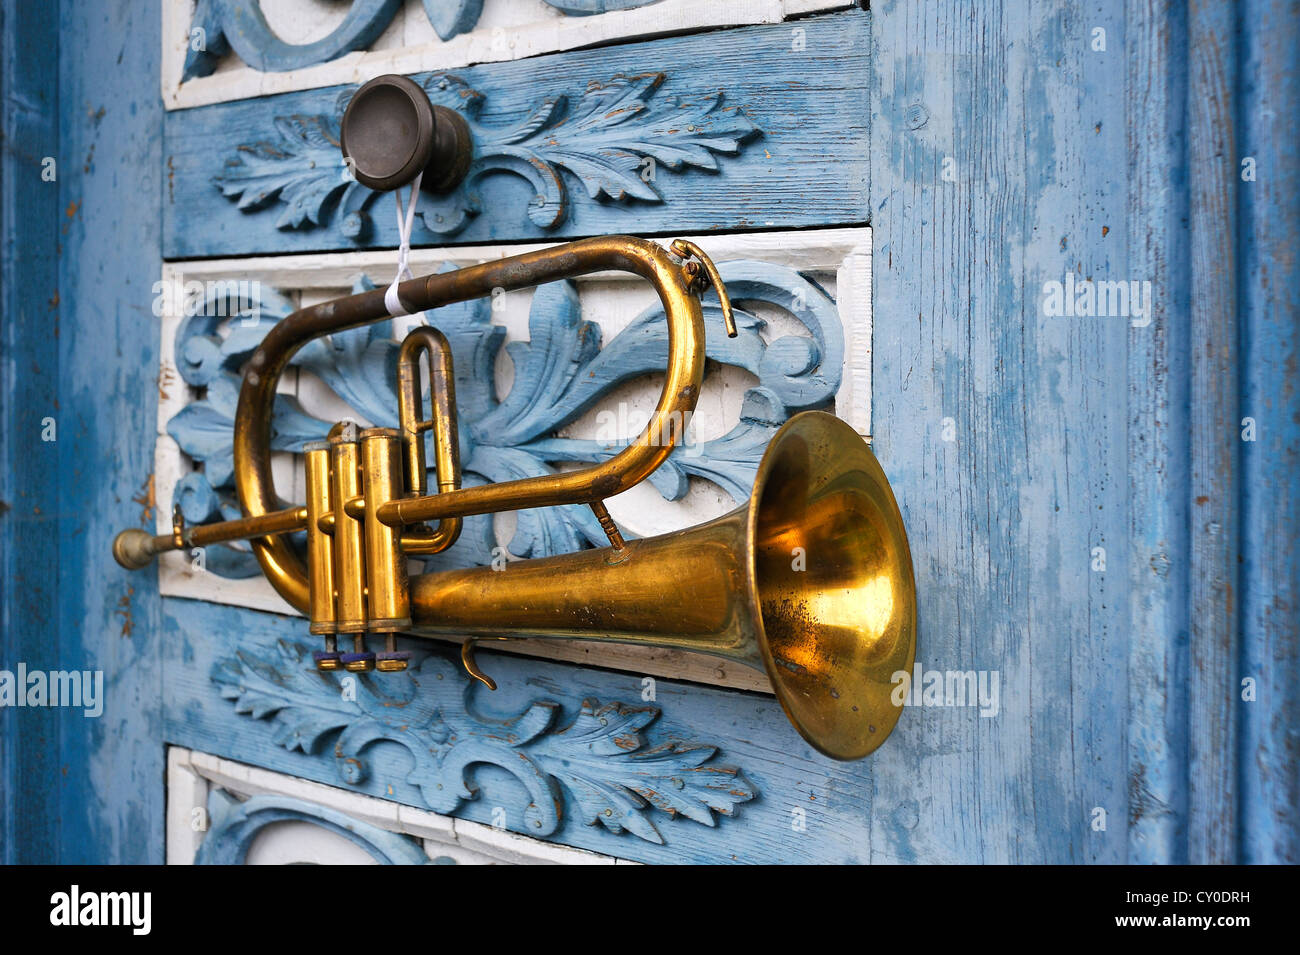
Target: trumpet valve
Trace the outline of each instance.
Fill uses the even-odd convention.
[[[366,597],[366,556],[362,522],[349,514],[345,508],[346,503],[362,495],[357,428],[352,422],[341,422],[336,435],[329,440],[330,512],[333,516],[332,550],[333,566],[334,629],[340,633],[363,634],[368,628]]]
[[[352,652],[340,654],[340,660],[344,669],[350,672],[367,672],[375,669],[376,658],[374,653],[368,651],[365,642],[365,635],[359,633],[354,636],[354,647]]]
[[[336,651],[315,651],[313,654],[315,665],[317,670],[322,672],[335,671],[342,667],[341,655]]]
[[[325,637],[325,650],[313,652],[313,657],[317,671],[323,672],[336,671],[342,667],[340,655],[337,649],[337,638],[331,633]]]
[[[393,652],[382,652],[375,654],[375,669],[380,672],[400,672],[408,669],[411,653],[404,651],[395,651]]]
[[[384,651],[375,654],[376,664],[376,669],[381,672],[399,672],[407,670],[411,656],[409,652],[396,650],[396,635],[390,631],[386,636],[386,647]]]
[[[368,672],[375,669],[375,654],[368,652],[353,652],[340,654],[340,660],[344,670],[351,672]]]

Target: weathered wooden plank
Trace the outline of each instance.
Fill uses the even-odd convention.
[[[63,719],[59,774],[25,782],[46,800],[45,811],[58,816],[62,829],[58,847],[45,847],[40,861],[154,863],[163,861],[164,759],[161,737],[160,607],[155,578],[123,571],[109,558],[112,538],[123,526],[150,525],[149,490],[156,409],[158,344],[152,303],[161,247],[161,200],[164,168],[160,136],[162,109],[157,90],[159,28],[156,4],[61,4],[60,117],[60,203],[66,210],[60,230],[59,285],[64,332],[59,337],[57,528],[61,543],[58,572],[58,613],[36,623],[64,666],[103,670],[106,699],[102,717],[88,720],[74,710]]]
[[[1239,54],[1238,164],[1232,186],[1239,198],[1242,403],[1241,414],[1254,420],[1255,440],[1242,443],[1240,608],[1242,632],[1241,677],[1255,681],[1255,700],[1242,700],[1243,687],[1234,687],[1240,716],[1240,862],[1300,864],[1300,832],[1295,821],[1300,799],[1300,757],[1295,729],[1300,723],[1300,469],[1300,394],[1296,373],[1300,362],[1300,270],[1294,239],[1300,232],[1300,159],[1294,145],[1295,116],[1300,115],[1300,23],[1294,1],[1250,0],[1237,6],[1242,38]],[[1247,179],[1240,161],[1248,157],[1253,178]]]
[[[495,694],[469,684],[451,645],[411,640],[409,649],[434,652],[412,702],[398,707],[371,705],[370,687],[409,686],[406,675],[378,674],[357,679],[355,704],[344,697],[335,677],[317,677],[309,660],[312,644],[294,618],[165,597],[166,741],[378,797],[599,852],[644,862],[868,862],[871,771],[885,762],[906,760],[904,749],[888,744],[866,761],[844,764],[823,758],[801,741],[771,697],[658,680],[650,702],[641,675],[601,671],[480,651],[479,662],[501,685]],[[652,761],[637,761],[637,755],[672,740],[719,747],[706,766],[736,766],[743,775],[725,786],[755,794],[737,801],[732,817],[714,813],[714,827],[647,808],[636,815],[653,822],[664,844],[586,823],[574,793],[581,792],[604,820],[607,793],[629,768],[645,770]],[[588,743],[574,746],[563,731],[577,716],[585,699],[660,709],[663,714],[638,731],[592,728]],[[468,775],[478,797],[445,803],[467,752],[474,760]],[[555,831],[533,829],[546,813],[526,810],[530,800],[542,809],[551,796],[560,802],[561,816]],[[542,718],[536,705],[548,700],[561,707],[533,743],[516,744]],[[684,767],[664,790],[690,797],[699,772]],[[566,768],[603,788],[579,790],[560,782],[562,759]],[[281,640],[307,654],[300,664],[285,664],[277,646]],[[539,765],[546,778],[531,795],[507,770],[529,779]],[[262,663],[274,663],[275,676],[268,682],[256,672]],[[485,720],[504,721],[488,736],[482,735]],[[322,725],[347,727],[319,734]],[[598,716],[616,726],[613,712]]]
[[[61,212],[58,182],[42,180],[48,157],[62,161],[58,137],[58,22],[30,4],[0,13],[0,122],[4,134],[0,159],[0,365],[0,669],[14,670],[20,661],[40,669],[55,663],[46,622],[54,618],[59,598],[59,536],[54,516],[59,512],[57,444],[41,441],[44,419],[57,414],[58,341],[51,333],[58,323],[57,248]],[[0,708],[0,860],[7,864],[36,860],[58,841],[58,817],[45,811],[44,785],[57,778],[60,710]]]
[[[1190,28],[1173,3],[1048,3],[955,13],[942,4],[876,4],[875,128],[875,445],[894,483],[913,539],[923,627],[918,657],[926,668],[998,671],[1001,714],[982,720],[974,708],[913,708],[888,744],[863,765],[832,766],[807,755],[768,699],[659,683],[660,719],[644,732],[716,741],[760,793],[713,829],[681,820],[664,826],[666,847],[574,823],[554,838],[651,860],[912,861],[1296,861],[1297,573],[1296,262],[1295,157],[1283,132],[1296,112],[1296,23],[1287,2],[1199,5]],[[3,664],[103,668],[110,688],[104,718],[88,721],[78,711],[0,711],[4,860],[161,861],[163,738],[338,784],[333,765],[268,743],[270,729],[215,697],[208,664],[245,630],[262,651],[301,627],[286,619],[170,601],[162,617],[151,575],[127,576],[105,558],[113,531],[145,520],[157,354],[150,291],[160,255],[159,197],[167,198],[156,88],[157,12],[91,2],[66,10],[59,38],[52,19],[16,32],[6,9],[3,83],[6,147],[0,178],[4,239],[3,516]],[[1043,316],[1041,284],[1068,274],[1153,281],[1153,323]],[[570,711],[583,694],[639,703],[639,678],[485,655],[509,681],[503,700],[559,699]],[[49,137],[56,100],[64,105],[55,198],[27,186],[35,154],[13,148]],[[493,800],[518,810],[519,794],[501,774],[484,769],[482,797],[465,804],[464,816],[490,825]],[[372,777],[404,785],[410,762],[389,744],[377,744]],[[30,437],[46,406],[54,406],[59,439],[48,449]],[[711,190],[688,194],[707,212],[730,171],[725,163]],[[607,205],[598,214],[640,222],[638,210]],[[808,832],[792,829],[792,808],[807,808]],[[1091,571],[1094,546],[1106,547],[1107,571]],[[1241,676],[1255,679],[1255,702],[1241,700]],[[1095,27],[1107,29],[1107,50],[1091,49]],[[1252,417],[1257,440],[1242,442],[1242,417]],[[1092,829],[1094,807],[1107,810],[1107,830]],[[1239,176],[1244,157],[1255,158],[1255,180]],[[49,51],[67,49],[56,75]],[[158,699],[173,695],[163,724]]]
[[[1151,325],[1130,329],[1128,362],[1130,582],[1130,634],[1128,664],[1128,861],[1138,863],[1186,863],[1187,659],[1189,553],[1188,536],[1188,331],[1184,317],[1188,310],[1187,237],[1182,221],[1187,203],[1186,184],[1170,182],[1170,170],[1182,164],[1185,147],[1183,108],[1186,96],[1186,17],[1181,5],[1147,0],[1128,0],[1125,42],[1127,62],[1126,119],[1129,164],[1133,172],[1126,217],[1129,271],[1150,279],[1160,294],[1155,298]]]
[[[549,239],[615,232],[652,234],[859,224],[868,220],[867,97],[869,16],[858,9],[784,24],[730,30],[470,67],[436,79],[429,92],[462,109],[470,102],[460,83],[482,95],[480,119],[472,120],[483,173],[446,200],[423,199],[414,239],[416,245]],[[331,143],[345,86],[173,112],[166,116],[165,250],[168,258],[396,246],[396,228],[391,197],[373,197],[357,186],[344,194],[342,158]],[[560,96],[566,99],[539,131],[514,141],[511,133]],[[266,200],[242,209],[214,183],[220,176],[225,188],[243,201],[266,194]],[[239,150],[267,143],[260,153]],[[623,118],[639,102],[646,108]]]
[[[874,764],[872,859],[935,862],[1116,862],[1125,859],[1125,666],[1128,628],[1127,457],[1124,394],[1129,319],[1045,315],[1044,283],[1078,279],[1126,279],[1124,81],[1122,2],[959,6],[937,2],[873,3],[872,200],[873,226],[873,427],[876,449],[904,510],[916,569],[921,629],[917,657],[929,670],[990,670],[1000,674],[1000,715],[981,720],[971,708],[926,707],[901,723],[887,760]],[[1090,48],[1094,28],[1106,30],[1105,52]]]
[[[561,864],[598,865],[631,864],[625,860],[516,835],[507,830],[456,819],[232,761],[174,746],[168,748],[168,864],[192,864],[199,847],[218,832],[216,825],[205,832],[194,833],[192,826],[194,808],[208,810],[210,789],[217,788],[242,796],[275,795],[297,801],[308,821],[322,809],[342,811],[350,818],[422,842],[425,856],[442,864]],[[315,857],[320,844],[310,837],[302,845],[299,831],[281,834],[269,854],[259,850],[251,864],[267,864],[266,855],[278,855],[277,865]],[[273,835],[261,826],[258,834]]]
[[[1239,549],[1241,435],[1237,215],[1235,196],[1238,182],[1235,119],[1237,53],[1233,4],[1201,3],[1190,7],[1188,25],[1187,153],[1189,165],[1190,286],[1190,523],[1188,761],[1189,797],[1188,860],[1193,863],[1229,863],[1237,861],[1237,783],[1240,632]]]

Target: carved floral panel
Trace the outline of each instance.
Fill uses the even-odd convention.
[[[713,0],[705,4],[687,0],[163,0],[163,97],[168,108],[188,107],[296,89],[320,87],[388,72],[405,73],[527,57],[579,46],[709,27],[775,22],[794,15],[849,6],[851,0]]]
[[[464,181],[447,195],[419,192],[413,242],[431,242],[458,234],[486,206],[482,180],[504,172],[520,177],[530,185],[534,194],[522,212],[535,227],[549,232],[562,224],[570,210],[574,184],[592,201],[662,203],[674,177],[656,175],[660,168],[671,173],[718,172],[725,157],[734,156],[762,132],[738,107],[726,104],[722,90],[687,98],[662,92],[666,74],[654,72],[633,76],[617,75],[602,83],[592,82],[576,97],[561,95],[539,99],[529,114],[513,122],[483,116],[485,96],[455,75],[432,74],[422,84],[432,103],[462,113],[473,138],[473,160]],[[352,179],[340,148],[340,122],[355,89],[349,86],[339,96],[334,110],[326,114],[275,115],[266,139],[230,146],[222,169],[212,184],[248,215],[272,209],[278,230],[331,230],[344,240],[365,244],[371,239],[372,206],[379,194]],[[387,226],[391,208],[385,203],[381,210]]]
[[[407,72],[438,106],[458,113],[472,134],[467,178],[446,195],[421,194],[415,228],[416,244],[546,241],[612,233],[671,234],[859,226],[869,220],[868,73],[869,16],[861,12],[734,31],[721,31],[446,70]],[[349,75],[333,86],[169,113],[165,125],[164,255],[183,259],[395,247],[399,238],[392,202],[353,180],[339,146],[341,116],[363,77]],[[794,42],[800,43],[798,83],[788,80]]]
[[[162,651],[169,696],[162,730],[170,743],[216,755],[198,770],[211,783],[243,796],[278,795],[345,811],[353,819],[410,837],[495,851],[509,848],[537,858],[565,846],[639,862],[754,862],[861,861],[873,820],[857,796],[880,760],[841,763],[821,756],[798,736],[773,697],[594,667],[483,651],[481,660],[500,685],[492,692],[466,676],[455,649],[430,640],[401,640],[413,654],[412,668],[402,673],[332,674],[316,672],[311,654],[317,643],[292,619],[173,599],[166,604],[169,639]],[[205,793],[174,779],[177,855],[195,852],[206,839],[191,829],[195,806],[211,809],[210,825],[249,847],[288,807],[255,805],[221,819]],[[366,840],[391,856],[394,846],[371,835]],[[278,786],[265,769],[297,779]]]
[[[284,865],[289,864],[615,864],[626,860],[517,834],[502,825],[491,826],[404,805],[396,811],[392,803],[337,785],[326,785],[173,745],[168,750],[167,864],[171,865],[210,864]]]
[[[583,824],[664,844],[655,816],[679,817],[711,827],[757,793],[739,770],[716,759],[716,747],[697,741],[647,739],[649,728],[661,711],[656,707],[586,699],[568,724],[558,721],[559,703],[536,698],[524,710],[504,720],[485,715],[474,707],[470,684],[459,663],[438,654],[425,655],[406,672],[359,678],[346,674],[319,674],[300,645],[281,641],[275,655],[238,651],[220,661],[210,676],[237,715],[270,723],[276,745],[332,760],[340,783],[357,786],[369,775],[368,751],[378,741],[394,744],[406,750],[412,767],[404,781],[417,790],[425,807],[442,814],[454,814],[464,802],[478,798],[471,767],[489,764],[511,775],[527,797],[511,828],[537,838],[553,835],[567,813]],[[344,692],[343,682],[353,684],[354,692]]]

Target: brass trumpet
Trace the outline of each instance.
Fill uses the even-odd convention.
[[[664,307],[669,333],[667,376],[656,408],[640,437],[611,459],[581,470],[471,488],[461,488],[451,350],[437,329],[417,326],[404,340],[398,354],[399,429],[364,428],[343,421],[305,451],[306,503],[283,508],[272,486],[270,436],[276,383],[294,352],[317,337],[390,317],[380,289],[303,308],[274,326],[246,364],[235,421],[233,458],[244,519],[187,528],[177,512],[170,536],[125,529],[114,539],[114,557],[129,570],[143,567],[162,551],[248,538],[269,582],[325,639],[319,669],[404,670],[408,655],[396,649],[395,634],[467,634],[461,657],[470,675],[495,688],[473,659],[475,638],[524,636],[580,639],[684,649],[733,660],[766,672],[790,721],[816,749],[836,759],[869,755],[890,733],[901,710],[891,699],[894,674],[913,667],[916,617],[914,579],[905,528],[887,480],[866,442],[843,421],[821,411],[800,413],[780,428],[763,457],[749,504],[704,525],[648,539],[625,541],[603,502],[643,480],[671,454],[699,398],[704,368],[704,329],[699,294],[710,285],[718,292],[729,334],[736,334],[730,303],[716,269],[699,247],[679,239],[670,249],[632,236],[588,239],[399,284],[400,304],[413,313],[490,294],[610,269],[635,273],[652,284]],[[505,572],[482,567],[408,577],[407,556],[435,554],[454,544],[464,515],[575,503],[589,504],[609,538],[609,547],[509,563]],[[438,489],[427,489],[425,431],[431,431]],[[419,362],[429,367],[431,410],[424,417]],[[286,535],[306,531],[306,562]],[[382,653],[366,649],[369,633],[386,637]],[[352,637],[350,650],[339,652],[338,636]]]

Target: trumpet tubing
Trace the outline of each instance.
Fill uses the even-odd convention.
[[[736,546],[744,540],[745,508],[686,531],[626,542],[622,551],[611,547],[509,562],[500,571],[486,566],[415,576],[411,582],[413,633],[571,638],[689,650],[744,662],[751,658],[752,641],[742,625],[751,608],[741,584],[746,578],[744,551]]]

